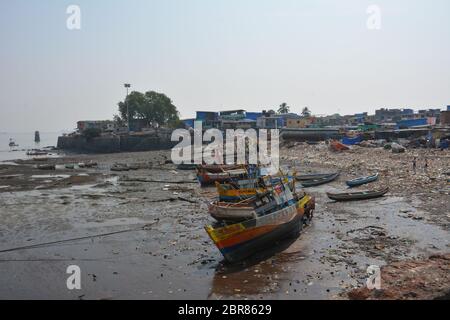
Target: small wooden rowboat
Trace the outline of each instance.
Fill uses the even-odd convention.
[[[314,198],[306,194],[305,196],[293,204],[274,212],[256,218],[233,224],[215,228],[211,226],[205,226],[205,229],[209,236],[228,262],[236,262],[247,258],[257,252],[264,249],[278,241],[290,237],[297,237],[302,229],[305,219],[310,219],[315,207]]]
[[[372,182],[376,181],[378,179],[379,175],[377,172],[376,174],[368,176],[358,178],[346,181],[346,184],[350,187],[354,187],[358,186]]]
[[[326,176],[316,179],[302,181],[301,184],[304,187],[309,187],[318,186],[333,181],[339,176],[339,172],[331,174],[330,174]]]
[[[42,165],[38,165],[37,168],[41,170],[55,170],[56,168],[55,164],[44,164]]]
[[[197,166],[199,165],[192,163],[181,163],[179,164],[178,164],[176,168],[179,170],[193,170],[197,169]]]
[[[208,208],[210,213],[212,217],[219,221],[225,220],[228,221],[240,221],[250,219],[257,218],[258,214],[268,211],[272,210],[277,207],[277,203],[274,200],[259,207],[255,207],[255,205],[251,202],[236,203],[222,202],[215,202],[210,204]]]
[[[347,193],[327,193],[327,196],[331,199],[337,201],[346,201],[363,200],[381,197],[389,191],[389,187],[385,187],[385,188],[377,190],[370,191],[366,191]]]
[[[298,181],[302,181],[318,179],[323,178],[331,175],[335,173],[314,173],[312,174],[296,175],[295,178]]]

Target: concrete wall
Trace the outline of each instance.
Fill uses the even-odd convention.
[[[342,134],[339,133],[339,130],[335,129],[308,128],[299,129],[289,128],[283,128],[280,135],[282,139],[286,140],[305,141],[321,141],[329,139],[338,139],[342,138]]]
[[[68,150],[76,152],[99,153],[111,153],[129,151],[139,151],[160,150],[171,149],[177,142],[170,142],[171,131],[163,131],[156,134],[152,133],[143,135],[111,135],[93,138],[89,140],[80,135],[58,137],[58,141],[57,148],[64,150]]]

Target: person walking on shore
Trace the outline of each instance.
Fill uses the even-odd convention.
[[[415,174],[416,172],[416,159],[418,158],[414,157],[413,162],[413,170]]]
[[[429,159],[425,158],[425,162],[424,167],[425,172],[427,172],[428,166],[428,160]]]

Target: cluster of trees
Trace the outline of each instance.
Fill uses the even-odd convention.
[[[283,102],[279,107],[277,112],[280,114],[286,114],[290,112],[290,107],[286,104],[288,103]],[[301,115],[305,117],[309,117],[311,116],[311,112],[308,107],[304,107],[302,110]]]
[[[131,123],[136,119],[144,120],[146,125],[155,127],[164,126],[168,126],[173,128],[184,127],[183,123],[179,118],[179,113],[175,105],[173,105],[172,100],[164,94],[153,91],[148,91],[144,93],[136,91],[133,91],[127,96],[125,100],[118,103],[119,110],[119,114],[114,116],[114,120],[121,126],[126,126],[129,118]],[[283,102],[279,107],[277,112],[280,114],[286,114],[290,112],[290,107],[287,103]],[[307,117],[311,116],[311,112],[307,107],[303,107],[301,114],[302,116]],[[96,132],[91,132],[88,136],[95,136]]]
[[[148,91],[144,93],[136,91],[133,91],[127,96],[125,100],[118,103],[119,111],[119,115],[115,115],[114,120],[122,126],[126,126],[129,116],[131,124],[134,119],[139,119],[144,120],[147,125],[157,127],[161,126],[178,127],[182,126],[182,122],[179,118],[179,113],[175,105],[173,104],[171,99],[164,94],[153,91]]]

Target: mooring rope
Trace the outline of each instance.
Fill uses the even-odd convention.
[[[8,249],[0,250],[0,253],[3,253],[15,251],[27,249],[31,249],[36,248],[43,247],[60,243],[89,239],[99,237],[112,235],[129,232],[136,231],[145,230],[149,227],[157,223],[159,221],[155,221],[155,222],[136,228],[129,229],[112,232],[94,235],[80,237],[55,241],[43,243],[31,245],[12,248]]]

